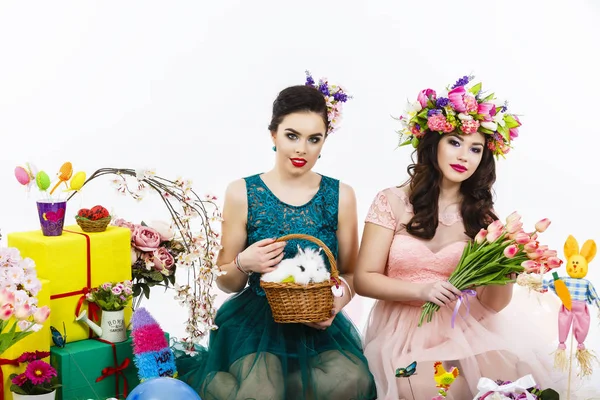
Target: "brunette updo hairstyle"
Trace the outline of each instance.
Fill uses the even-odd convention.
[[[276,132],[280,124],[287,115],[298,112],[315,112],[321,116],[325,125],[325,134],[329,128],[329,122],[327,116],[327,107],[325,99],[322,93],[312,86],[300,85],[289,87],[281,91],[273,103],[272,118],[268,128],[272,132]]]
[[[416,150],[417,162],[408,166],[407,170],[409,175],[410,193],[409,198],[413,207],[414,215],[406,225],[407,232],[414,236],[427,240],[434,237],[438,223],[438,202],[443,175],[439,167],[437,151],[439,143],[443,135],[433,132],[428,132],[420,140]],[[481,162],[473,175],[461,184],[460,191],[462,195],[461,214],[467,234],[470,238],[474,238],[481,228],[485,227],[498,218],[493,211],[493,204],[492,187],[496,179],[496,173],[495,162],[492,151],[484,145]]]

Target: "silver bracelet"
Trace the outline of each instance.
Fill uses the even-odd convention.
[[[241,254],[238,254],[235,258],[235,264],[238,270],[243,273],[249,276],[253,273],[251,272],[247,272],[241,265],[239,259],[239,255]]]

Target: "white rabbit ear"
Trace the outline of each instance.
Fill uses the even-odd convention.
[[[323,250],[322,247],[319,247],[317,254],[320,254],[322,251]]]
[[[304,252],[300,246],[301,245],[297,245],[299,255],[300,254],[304,254]]]

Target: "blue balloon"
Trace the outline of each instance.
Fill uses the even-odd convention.
[[[148,380],[141,383],[130,392],[126,400],[166,400],[170,399],[185,400],[201,400],[201,399],[197,392],[184,382],[180,380],[169,377],[160,377]]]

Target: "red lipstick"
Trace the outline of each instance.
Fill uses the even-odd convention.
[[[291,158],[290,160],[295,167],[300,168],[305,166],[307,162],[305,159],[301,158]]]
[[[460,173],[463,173],[467,171],[467,168],[459,164],[451,164],[450,166],[456,171]]]

